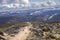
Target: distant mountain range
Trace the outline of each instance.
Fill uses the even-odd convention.
[[[29,22],[27,21],[31,22],[29,21],[36,22],[60,22],[60,9],[30,9],[26,10],[20,10],[10,11],[0,12],[0,24],[12,23],[19,22]]]

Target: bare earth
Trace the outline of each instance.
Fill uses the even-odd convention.
[[[0,31],[0,38],[1,36],[0,40],[60,40],[60,23],[51,23],[53,24],[49,23],[33,23],[28,22],[24,23],[26,25],[22,26],[18,25],[19,26],[15,25],[11,28],[9,28],[5,31],[1,33]],[[4,36],[3,37],[3,35],[4,35]]]
[[[23,30],[19,30],[20,32],[16,35],[14,35],[16,36],[9,39],[10,40],[26,40],[26,39],[29,35],[31,31],[29,30],[32,26],[32,24],[30,23],[28,23],[29,25],[23,28],[21,29]]]

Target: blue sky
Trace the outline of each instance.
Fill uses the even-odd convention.
[[[51,0],[49,1],[51,1],[49,5],[47,2],[48,1],[50,0],[48,0],[0,0],[0,4],[1,4],[5,5],[5,6],[11,8],[9,7],[13,7],[11,6],[15,7],[26,7],[31,6],[29,7],[36,6],[36,7],[39,6],[38,7],[42,6],[42,4],[45,6],[49,6],[47,7],[53,6],[60,5],[60,0]],[[13,4],[16,4],[17,3],[21,4],[21,6],[17,5],[14,6],[14,5]],[[10,5],[8,4],[12,4],[12,5],[13,6]],[[32,4],[35,3],[34,5]],[[5,4],[7,4],[7,6],[6,5]],[[41,2],[43,3],[40,3]],[[38,4],[39,5],[37,5],[37,4]],[[1,6],[2,5],[0,5],[0,6]]]
[[[33,2],[34,2],[38,1],[43,2],[48,0],[29,0]],[[52,1],[60,2],[60,0],[54,0]]]
[[[45,0],[30,0],[33,1],[47,1]],[[59,2],[60,0],[53,0]]]
[[[46,0],[28,0],[31,2],[44,2],[48,0]],[[60,0],[52,0],[53,1],[54,1],[58,4],[60,4]],[[7,3],[13,3],[13,0],[11,0]],[[0,4],[1,2],[1,0],[0,0]],[[51,0],[50,0],[50,1],[51,1]]]
[[[35,2],[43,2],[48,0],[30,0],[28,1]],[[60,2],[60,0],[55,0],[53,1]],[[0,1],[1,3],[1,0]]]
[[[32,2],[41,1],[45,1],[43,0],[31,0]]]
[[[30,0],[28,1],[35,2],[44,2],[48,0]],[[60,5],[60,0],[52,0],[53,1],[54,1],[58,4]],[[51,0],[50,0],[50,1],[51,1]]]

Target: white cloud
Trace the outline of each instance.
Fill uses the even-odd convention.
[[[16,3],[19,3],[21,1],[19,0],[15,0]]]
[[[7,3],[7,0],[2,0],[2,3]]]
[[[44,7],[50,6],[45,2],[41,2],[41,6]]]
[[[20,0],[21,4],[25,6],[23,7],[29,7],[30,5],[30,4],[29,0]]]
[[[22,2],[20,3],[29,4],[29,0],[19,0]]]
[[[40,7],[46,7],[55,6],[57,4],[53,1],[49,1],[45,2],[47,1],[43,2],[31,2],[28,0],[13,0],[15,1],[11,4],[6,4],[8,5],[4,4],[4,6],[10,7],[9,8],[13,7],[16,8],[20,8],[18,7],[23,8],[23,7],[28,8],[28,7],[31,8],[29,7],[33,8],[35,7],[36,8],[40,8],[38,7],[42,8]],[[4,0],[3,3],[8,3],[8,1],[6,0]]]
[[[33,7],[40,7],[41,6],[40,2],[32,2],[31,5]]]
[[[48,2],[47,0],[47,4],[50,6],[55,6],[56,4],[56,2],[54,1],[49,0]]]
[[[56,2],[54,1],[46,1],[44,2],[32,2],[31,5],[33,7],[39,8],[38,7],[40,8],[43,7],[49,7],[56,6]]]

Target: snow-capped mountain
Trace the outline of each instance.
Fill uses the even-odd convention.
[[[35,22],[33,21],[37,22],[35,21],[40,22],[60,22],[60,9],[30,9],[26,10],[19,10],[11,11],[13,10],[2,12],[0,12],[0,24],[4,24],[14,22],[12,23],[18,22],[22,22],[31,21]]]

